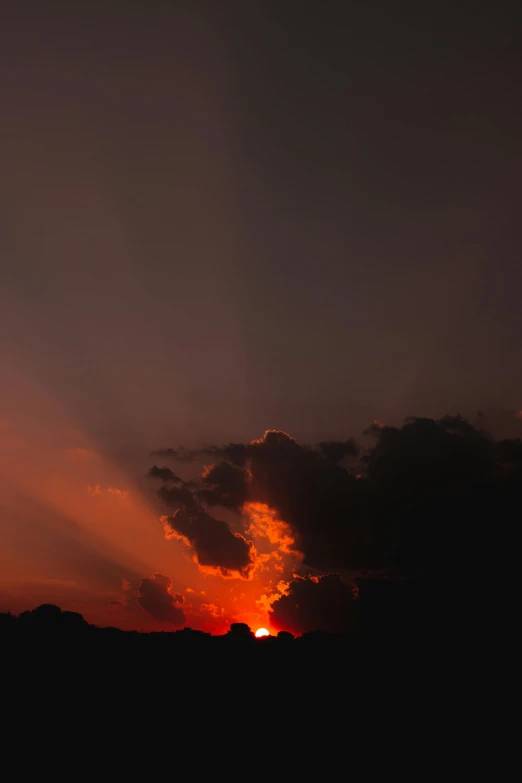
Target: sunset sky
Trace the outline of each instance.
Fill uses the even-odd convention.
[[[319,567],[305,567],[292,533],[269,504],[250,499],[238,510],[216,506],[210,512],[256,548],[246,572],[211,570],[194,561],[195,550],[160,518],[171,514],[156,493],[162,483],[146,475],[153,464],[168,467],[185,482],[197,479],[214,460],[199,450],[192,461],[169,460],[150,452],[182,446],[189,450],[263,438],[266,430],[280,430],[304,445],[359,436],[374,420],[397,426],[407,415],[483,414],[499,436],[520,435],[522,402],[520,221],[522,162],[520,27],[502,2],[484,12],[476,3],[421,3],[210,0],[86,3],[19,1],[3,12],[0,27],[0,366],[0,611],[20,611],[46,601],[79,611],[92,623],[154,630],[182,624],[222,633],[234,619],[271,630],[269,603],[284,593],[293,575],[318,577]]]

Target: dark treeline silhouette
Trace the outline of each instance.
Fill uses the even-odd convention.
[[[405,687],[403,678],[420,668],[425,652],[431,653],[431,644],[418,635],[348,633],[332,634],[318,629],[296,637],[284,630],[273,636],[256,638],[248,626],[237,622],[223,635],[213,635],[188,628],[173,631],[143,632],[91,625],[78,612],[62,611],[57,606],[45,604],[17,616],[8,613],[0,614],[0,647],[3,665],[2,692],[15,697],[16,709],[27,711],[29,705],[39,704],[46,713],[39,730],[48,728],[56,736],[53,716],[58,708],[62,719],[75,732],[86,717],[94,722],[96,731],[112,742],[128,731],[139,743],[144,733],[175,706],[184,722],[209,709],[212,720],[228,723],[231,710],[237,711],[236,719],[249,722],[253,713],[273,714],[284,708],[298,723],[315,704],[323,708],[338,705],[343,692],[349,692],[349,703],[364,704],[380,681],[399,682],[403,699]],[[143,716],[147,716],[145,730],[139,726]]]
[[[288,631],[280,631],[275,635],[257,638],[248,625],[238,622],[232,623],[228,632],[221,635],[215,635],[188,627],[176,630],[154,631],[127,631],[114,627],[101,627],[88,623],[80,613],[62,610],[58,606],[51,604],[42,604],[34,609],[23,612],[18,616],[9,612],[0,614],[0,633],[3,643],[14,641],[33,643],[44,641],[75,641],[122,645],[130,643],[151,646],[157,641],[170,647],[189,647],[196,645],[214,648],[239,644],[259,648],[276,647],[280,648],[291,643],[295,645],[304,645],[314,643],[341,645],[357,634],[352,632],[340,633],[330,633],[319,628],[296,637]],[[388,624],[400,626],[396,611],[390,615],[385,611]],[[362,625],[353,625],[354,629],[362,629]],[[387,605],[393,605],[393,595]],[[382,600],[379,596],[378,605],[382,605]]]
[[[125,631],[115,627],[101,627],[88,623],[80,613],[61,610],[57,605],[43,604],[32,610],[24,611],[18,616],[9,612],[0,614],[0,637],[5,651],[11,643],[38,649],[41,644],[78,644],[79,648],[98,647],[105,651],[133,648],[137,647],[145,651],[159,648],[173,650],[207,650],[211,653],[227,649],[235,649],[244,652],[250,650],[296,650],[311,646],[342,648],[352,645],[360,635],[357,631],[385,630],[391,633],[417,629],[411,626],[410,604],[419,601],[418,591],[410,583],[374,577],[360,581],[360,594],[355,606],[364,612],[368,611],[368,618],[375,621],[373,627],[362,614],[352,625],[352,632],[330,633],[320,628],[295,636],[287,631],[280,631],[275,635],[256,638],[249,626],[243,623],[232,623],[227,634],[215,635],[188,627],[177,630],[153,631]],[[412,611],[421,611],[421,607],[415,605]],[[405,591],[406,599],[401,595],[401,591]],[[409,612],[404,610],[407,601]]]

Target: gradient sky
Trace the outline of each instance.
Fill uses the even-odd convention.
[[[144,478],[153,448],[258,438],[266,428],[280,428],[305,441],[356,435],[374,418],[395,424],[408,414],[435,416],[480,409],[516,411],[522,407],[520,183],[522,179],[520,20],[502,1],[483,11],[476,3],[276,2],[235,1],[63,3],[20,2],[3,11],[0,27],[0,256],[0,572],[0,605],[14,610],[44,599],[79,608],[96,621],[106,620],[108,600],[121,600],[121,578],[136,586],[156,571],[170,576],[176,590],[190,589],[231,616],[236,598],[245,617],[266,588],[261,578],[245,586],[201,575],[179,543],[164,539],[153,489]],[[113,604],[115,624],[135,628],[136,619]]]

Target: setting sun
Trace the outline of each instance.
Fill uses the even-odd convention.
[[[259,628],[255,633],[255,637],[258,638],[265,637],[270,635],[267,629],[263,628]]]

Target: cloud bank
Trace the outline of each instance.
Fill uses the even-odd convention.
[[[502,557],[503,541],[509,541],[512,510],[522,499],[522,439],[495,440],[482,427],[482,420],[472,423],[461,416],[446,416],[440,419],[410,417],[398,428],[374,422],[364,434],[368,446],[364,449],[353,440],[326,441],[314,446],[300,444],[285,432],[272,430],[250,443],[213,446],[192,452],[172,448],[170,456],[181,454],[184,461],[203,462],[211,456],[215,461],[189,482],[166,483],[158,490],[161,499],[177,509],[165,522],[169,531],[194,550],[196,562],[224,576],[250,577],[256,564],[256,549],[247,536],[269,540],[276,549],[270,556],[275,561],[288,553],[301,554],[301,576],[312,569],[316,577],[292,580],[288,592],[272,601],[272,626],[297,633],[315,626],[327,629],[346,629],[354,624],[353,600],[366,607],[366,617],[378,617],[375,600],[400,602],[418,616],[420,610],[406,584],[417,584],[424,597],[426,580],[442,576],[457,589],[477,559],[488,551]],[[237,513],[237,531],[205,510],[216,506]],[[360,592],[350,584],[361,572],[386,574],[385,582],[368,578]]]

